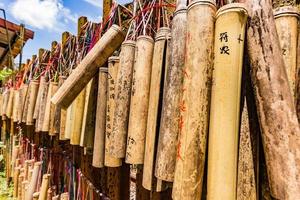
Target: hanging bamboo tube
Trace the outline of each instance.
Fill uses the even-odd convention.
[[[53,123],[53,118],[51,122],[51,120],[54,116],[54,106],[51,102],[50,100],[52,96],[57,90],[58,84],[55,82],[50,82],[48,91],[46,100],[45,111],[42,127],[41,131],[46,132],[48,132],[50,129],[50,125],[52,121]]]
[[[128,133],[126,155],[126,163],[133,164],[143,164],[144,160],[145,140],[146,134],[147,116],[149,100],[149,94],[151,73],[152,61],[154,42],[152,38],[148,36],[138,36],[136,44],[135,57],[135,61],[133,71],[133,75],[131,95],[131,103],[128,128]]]
[[[100,168],[104,167],[105,141],[106,116],[107,92],[108,77],[107,75],[108,71],[107,67],[101,67],[99,70],[99,80],[98,85],[97,104],[96,113],[95,132],[94,143],[93,154],[93,158],[92,165],[95,167]]]
[[[280,7],[274,10],[275,23],[282,51],[282,54],[288,77],[289,82],[293,97],[295,98],[296,88],[296,78],[298,69],[296,60],[297,56],[297,46],[298,28],[299,12],[296,7],[290,6],[283,6],[285,7]]]
[[[9,119],[10,117],[11,119],[13,108],[14,101],[13,103],[14,97],[14,90],[15,89],[11,88],[9,94],[8,102],[7,104],[6,111],[6,115]]]
[[[25,196],[25,200],[31,200],[32,198],[33,193],[35,192],[38,179],[38,177],[42,163],[43,162],[35,162],[32,175],[31,174],[30,185],[29,183],[28,189]]]
[[[158,144],[157,150],[155,172],[155,176],[161,180],[170,181],[174,181],[174,175],[176,158],[177,140],[179,133],[179,124],[178,124],[180,115],[179,108],[180,99],[181,99],[183,79],[183,73],[182,73],[184,65],[186,36],[187,12],[186,8],[187,0],[181,0],[177,2],[177,7],[173,17],[172,23],[171,38],[171,62],[168,68],[166,82],[163,97],[163,105],[162,110]]]
[[[13,110],[12,116],[13,122],[17,122],[18,120],[17,118],[18,114],[19,110],[18,112],[19,98],[20,97],[19,92],[20,90],[19,89],[15,89],[14,94],[15,92],[14,96],[14,100],[13,103],[14,101]],[[0,101],[1,103],[1,99]],[[0,109],[1,111],[1,107]]]
[[[48,97],[47,104],[49,101],[50,106],[49,121],[49,134],[50,136],[54,136],[56,135],[55,132],[54,128],[55,114],[56,106],[52,103],[51,102],[49,96]],[[48,89],[52,92],[48,92],[51,93],[51,97],[55,94],[58,89],[58,83],[56,82],[51,82],[50,85],[52,84],[52,88],[50,88]]]
[[[38,116],[37,121],[38,119],[36,126],[37,124],[36,132],[38,132],[42,131],[43,127],[43,126],[45,115],[47,100],[48,93],[49,87],[49,83],[47,82],[45,77],[41,77],[41,80],[40,87],[42,87],[41,91],[39,107]],[[42,80],[43,79],[45,80]]]
[[[260,125],[262,132],[262,139],[266,161],[269,182],[272,196],[277,199],[297,199],[300,195],[300,173],[299,164],[300,146],[299,142],[300,134],[299,124],[297,118],[293,101],[293,97],[290,90],[288,79],[280,46],[278,35],[276,31],[275,21],[272,12],[272,6],[270,1],[263,0],[249,1],[249,6],[252,10],[251,15],[251,19],[248,27],[247,36],[247,44],[249,55],[251,68],[251,77],[253,84],[257,106]]]
[[[26,125],[33,125],[34,123],[33,117],[35,105],[36,105],[37,94],[39,89],[39,82],[34,80],[32,80],[29,85],[29,97],[28,106],[28,110],[26,118]]]
[[[25,123],[26,125],[26,120],[28,111],[29,103],[29,99],[30,93],[29,84],[26,84],[26,92],[24,98],[25,98],[23,107],[22,112],[22,123]]]
[[[22,183],[24,180],[24,172],[21,171],[24,171],[24,168],[21,168],[19,177],[18,178],[18,190],[17,188],[18,192],[17,194],[18,200],[21,200],[22,198]]]
[[[154,155],[156,150],[157,142],[156,144],[158,130],[157,127],[159,120],[160,112],[159,114],[160,95],[163,90],[165,72],[168,63],[167,46],[168,39],[170,38],[170,29],[166,27],[161,27],[158,31],[156,35],[154,47],[152,64],[150,89],[149,96],[149,104],[147,122],[146,136],[144,161],[143,170],[143,179],[142,184],[144,188],[148,190],[152,190],[154,181],[153,178],[153,166],[155,162],[155,158]]]
[[[14,186],[13,197],[16,198],[18,197],[18,183],[19,185],[18,180],[20,172],[20,167],[16,167],[14,171],[14,180],[13,178]]]
[[[43,85],[46,80],[45,79],[43,75],[40,79],[39,84],[39,88],[38,90],[36,102],[34,110],[33,119],[37,120],[36,121],[37,123],[38,119],[40,104],[41,96],[44,88]]]
[[[3,94],[3,100],[2,111],[1,115],[2,113],[2,118],[5,117],[6,113],[7,106],[9,98],[9,92],[11,92],[7,89],[6,89]]]
[[[50,174],[44,174],[43,176],[42,185],[40,190],[40,194],[38,200],[47,200],[47,193],[49,186],[49,180],[51,176]]]
[[[97,71],[99,66],[102,66],[107,61],[108,57],[112,55],[115,50],[119,48],[124,39],[124,36],[122,32],[121,28],[116,25],[113,25],[99,40],[91,50],[81,62],[75,69],[69,77],[56,93],[52,99],[53,104],[60,104],[64,107],[68,107],[71,103],[86,85],[95,74]]]
[[[109,150],[111,155],[117,158],[124,158],[126,150],[126,144],[128,125],[130,105],[130,97],[132,80],[133,66],[134,62],[135,46],[135,41],[128,40],[123,43],[121,47],[120,58],[120,65],[118,75],[117,75],[115,96],[116,106],[114,114],[113,129],[111,137],[111,141],[113,145],[112,144]]]
[[[208,129],[210,94],[211,81],[212,77],[213,61],[214,26],[216,7],[214,1],[202,1],[197,0],[191,2],[188,7],[187,20],[187,27],[186,54],[185,66],[182,72],[184,75],[182,99],[179,106],[180,112],[179,129],[180,127],[175,174],[172,195],[173,199],[201,199],[203,177],[206,149],[206,140]]]
[[[59,133],[59,140],[66,140],[67,138],[65,136],[66,125],[67,111],[66,109],[62,109],[60,105],[57,105],[56,108],[56,112],[55,112],[57,116],[56,119],[54,126],[55,128],[55,133]],[[60,87],[63,83],[65,81],[66,77],[62,76],[60,76],[59,79],[58,87]]]
[[[20,122],[21,124],[22,120],[23,113],[24,111],[26,98],[27,94],[28,86],[27,84],[23,84],[20,89],[19,105],[18,108],[18,114],[17,119],[18,117],[18,122]]]
[[[232,3],[220,8],[217,13],[215,36],[215,56],[211,102],[209,134],[208,173],[207,197],[210,199],[236,199],[237,164],[238,158],[238,139],[239,129],[241,84],[245,30],[247,19],[247,11],[244,4]]]
[[[28,189],[29,181],[26,180],[22,182],[22,186],[21,197],[22,200],[25,200],[26,196],[25,198],[27,190]]]
[[[105,161],[104,159],[105,166],[110,167],[118,167],[122,165],[122,163],[121,159],[117,158],[114,157],[110,155],[109,150],[112,145],[114,145],[111,140],[111,136],[113,127],[114,116],[113,114],[115,110],[116,105],[115,102],[115,84],[119,67],[119,57],[113,56],[108,59],[108,75],[109,73],[107,88],[108,95],[107,97],[107,101],[106,106],[107,104],[106,113],[106,121],[105,142],[105,157],[104,155]]]

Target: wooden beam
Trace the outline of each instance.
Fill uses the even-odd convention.
[[[21,30],[21,26],[19,25],[17,25],[2,18],[0,18],[0,27],[4,27],[4,29],[7,25],[7,29],[14,32],[20,32]],[[25,35],[24,33],[25,38],[24,39],[25,41],[29,39],[33,39],[34,37],[34,32],[28,29],[25,29]]]

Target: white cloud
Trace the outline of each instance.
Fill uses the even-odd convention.
[[[0,8],[5,8],[5,6],[3,2],[0,2]]]
[[[60,31],[65,28],[66,24],[70,22],[76,23],[77,19],[76,14],[72,14],[70,10],[63,6],[62,0],[16,0],[10,4],[10,11],[14,18],[26,24],[39,29],[45,29],[57,31]]]
[[[86,2],[94,6],[101,8],[103,3],[103,0],[83,0]]]

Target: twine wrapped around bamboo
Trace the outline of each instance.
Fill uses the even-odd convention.
[[[26,193],[25,200],[32,200],[32,196],[36,189],[37,181],[38,181],[38,177],[42,163],[43,162],[35,162],[32,175],[30,181],[30,183],[28,189]]]
[[[114,124],[111,137],[111,142],[115,145],[111,145],[109,152],[111,155],[117,158],[124,158],[126,151],[126,145],[128,125],[130,105],[130,97],[132,80],[133,66],[134,62],[135,46],[135,41],[128,40],[122,43],[119,59],[120,57],[120,65],[118,75],[117,75],[115,96],[116,106],[114,114],[114,119],[113,124]]]
[[[145,146],[145,150],[143,170],[143,179],[142,184],[144,188],[151,191],[155,182],[158,181],[154,177],[153,171],[154,172],[155,154],[157,146],[157,137],[159,130],[157,127],[158,121],[159,123],[160,110],[159,108],[161,103],[160,101],[163,90],[164,83],[165,77],[165,73],[167,70],[168,61],[169,57],[168,49],[168,45],[170,37],[170,29],[166,27],[161,27],[158,31],[156,35],[153,54],[151,76],[151,80],[149,96],[149,104],[147,120],[146,139]]]
[[[29,95],[28,110],[26,120],[26,125],[34,125],[34,121],[33,118],[35,106],[36,104],[37,96],[39,88],[39,82],[37,81],[32,80],[29,85]]]
[[[230,200],[236,198],[237,163],[238,159],[238,145],[239,129],[240,109],[241,87],[243,56],[246,23],[248,15],[244,4],[232,3],[220,8],[217,13],[215,29],[215,54],[212,89],[210,116],[209,136],[208,171],[207,195],[209,199],[226,199]]]
[[[49,180],[51,176],[50,174],[44,174],[43,176],[42,185],[40,190],[40,194],[38,200],[47,200],[47,193],[49,186]]]
[[[133,71],[133,75],[131,95],[130,111],[128,129],[127,145],[126,154],[126,163],[133,164],[143,164],[144,160],[145,141],[146,133],[147,118],[149,99],[150,82],[151,74],[152,61],[154,42],[152,38],[148,36],[138,36],[136,44],[135,57],[135,61]]]
[[[106,115],[107,93],[107,87],[108,79],[107,81],[108,74],[107,76],[108,71],[107,67],[101,67],[99,70],[99,78],[98,87],[97,104],[96,113],[95,132],[94,143],[93,154],[93,158],[92,165],[95,167],[100,168],[104,167],[104,162],[105,142]]]
[[[186,53],[185,66],[182,72],[184,76],[182,99],[179,106],[180,114],[179,126],[180,130],[178,145],[175,173],[172,195],[174,200],[187,199],[185,200],[201,199],[205,159],[206,149],[206,140],[208,130],[210,94],[213,64],[214,25],[216,8],[214,0],[208,1],[195,0],[190,3],[188,7],[187,20],[187,28]]]
[[[18,109],[20,95],[19,94],[20,89],[19,91],[19,89],[15,89],[14,94],[15,92],[14,96],[14,100],[13,103],[14,101],[13,110],[12,116],[13,122],[17,122],[18,120],[17,118],[19,110]],[[1,107],[0,109],[1,111]]]
[[[111,140],[112,130],[113,129],[114,113],[116,105],[115,98],[115,84],[119,67],[119,57],[113,56],[108,59],[108,75],[107,93],[108,93],[106,106],[107,104],[106,113],[106,120],[105,141],[105,154],[104,158],[105,158],[104,162],[105,166],[110,167],[118,167],[122,165],[122,163],[121,159],[111,156],[109,152],[109,149],[114,145]]]
[[[60,88],[52,99],[53,104],[61,104],[64,108],[68,107],[71,103],[79,94],[86,85],[96,73],[98,69],[98,67],[103,65],[107,61],[108,57],[112,55],[115,50],[119,48],[124,39],[123,33],[120,27],[114,24],[99,40],[75,69]]]
[[[14,97],[14,90],[15,89],[11,88],[9,93],[8,104],[7,102],[6,112],[6,116],[9,118],[13,117],[12,116],[13,107],[14,101],[13,103]]]
[[[251,70],[251,79],[252,79],[260,125],[262,133],[262,143],[263,143],[269,182],[272,196],[276,199],[298,199],[300,195],[300,171],[299,167],[300,153],[300,134],[299,123],[296,115],[293,97],[291,93],[288,78],[285,67],[281,49],[274,18],[272,14],[272,6],[270,1],[264,0],[257,0],[255,1],[248,1],[251,12],[251,17],[247,27],[247,46],[250,60]]]
[[[26,84],[27,87],[26,88],[25,99],[23,108],[22,113],[22,123],[26,123],[28,110],[29,104],[30,91],[29,84]]]
[[[39,108],[37,120],[36,126],[37,124],[36,132],[38,132],[42,131],[45,117],[46,110],[47,98],[48,94],[49,84],[46,80],[44,80],[40,82],[40,87],[42,87],[41,92],[39,106]]]
[[[13,177],[14,186],[13,197],[16,198],[18,197],[18,184],[20,183],[18,183],[20,171],[20,167],[16,167],[14,171],[14,179]]]
[[[50,124],[53,123],[54,119],[54,111],[55,107],[54,106],[51,102],[50,100],[52,96],[53,95],[54,95],[57,90],[58,84],[55,82],[50,82],[48,91],[46,100],[45,111],[42,127],[41,131],[45,132],[49,132],[50,128]]]
[[[299,12],[296,7],[288,6],[283,6],[285,7],[280,7],[274,10],[275,23],[282,51],[282,54],[288,77],[289,82],[293,97],[295,98],[296,86],[296,78],[298,69],[297,64],[297,50],[298,30]]]

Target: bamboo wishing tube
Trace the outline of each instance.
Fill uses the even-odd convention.
[[[6,111],[9,97],[9,92],[11,91],[7,90],[5,92],[4,90],[3,97],[2,114],[1,112],[2,116],[5,116],[6,115]]]
[[[52,124],[54,120],[54,113],[55,107],[51,102],[50,100],[53,95],[54,95],[57,90],[58,86],[58,83],[54,82],[50,82],[48,91],[46,100],[45,111],[42,127],[42,131],[44,132],[48,132],[50,129],[50,124]]]
[[[180,117],[179,124],[180,128],[174,181],[172,195],[173,199],[184,199],[188,200],[201,199],[206,149],[206,143],[208,128],[209,114],[210,92],[213,64],[214,27],[216,7],[214,1],[201,1],[197,0],[191,2],[188,7],[187,20],[187,32],[186,55],[185,66],[183,69],[184,76],[182,100],[179,105],[180,113]]]
[[[17,122],[18,120],[17,118],[18,114],[19,110],[18,112],[19,98],[20,97],[19,92],[20,90],[19,89],[15,89],[14,94],[15,92],[14,96],[14,100],[13,111],[12,116],[13,122]]]
[[[0,93],[0,116],[1,114],[0,118],[2,116],[3,108],[4,101],[3,98],[3,93]]]
[[[8,102],[7,104],[6,111],[6,115],[9,119],[10,117],[11,119],[13,108],[14,101],[13,103],[14,97],[14,90],[15,89],[11,88],[9,94]]]
[[[26,84],[26,88],[25,99],[22,111],[22,122],[25,123],[26,123],[27,113],[28,113],[29,101],[30,92],[29,88],[29,84]]]
[[[45,117],[45,113],[47,104],[47,98],[48,94],[49,84],[46,80],[42,81],[41,82],[40,87],[42,87],[41,92],[39,106],[38,116],[37,127],[36,132],[42,131]]]
[[[93,157],[92,166],[100,168],[104,167],[105,141],[106,118],[107,90],[107,85],[108,79],[107,81],[108,76],[107,75],[108,71],[107,67],[101,67],[99,70],[99,77],[98,88],[97,103],[96,114],[95,131],[94,144],[93,153]]]
[[[32,196],[36,189],[37,181],[38,181],[38,177],[42,163],[43,162],[35,162],[33,171],[30,181],[30,185],[29,183],[28,189],[25,196],[25,200],[32,200]]]
[[[16,198],[18,197],[18,183],[19,185],[18,181],[20,172],[20,167],[16,167],[14,171],[14,177],[13,182],[14,180],[14,186],[13,197]]]
[[[21,168],[19,177],[18,178],[18,186],[17,184],[18,188],[17,190],[18,192],[17,194],[18,200],[21,200],[22,194],[22,183],[24,180],[24,173],[22,173],[22,168]]]
[[[65,110],[66,109],[62,108],[62,115],[65,114],[65,124],[64,128],[65,127],[64,131],[65,133],[64,135],[65,139],[69,139],[71,138],[72,130],[74,119],[73,120],[74,116],[74,102]],[[61,129],[63,128],[61,125]]]
[[[55,133],[59,133],[59,140],[66,140],[65,133],[66,123],[67,111],[66,109],[62,109],[60,105],[57,105],[56,108],[56,115],[54,125],[55,129]],[[59,79],[58,87],[60,87],[62,85],[66,78],[65,76],[60,76]]]
[[[282,51],[282,54],[288,77],[289,82],[293,96],[295,99],[296,85],[296,79],[298,70],[296,58],[297,58],[297,46],[298,28],[299,12],[296,7],[288,6],[284,6],[274,10],[275,23]]]
[[[39,88],[39,82],[37,81],[32,80],[29,85],[29,93],[28,110],[26,120],[26,125],[33,125],[34,123],[33,117],[34,113],[35,106],[36,104],[37,96]]]
[[[177,1],[177,8],[174,14],[171,33],[171,62],[168,68],[166,82],[164,87],[163,104],[161,118],[157,151],[156,159],[155,174],[156,177],[162,180],[169,181],[174,181],[174,175],[176,159],[177,140],[179,133],[179,123],[180,116],[179,107],[182,91],[183,77],[183,73],[182,73],[184,65],[186,36],[187,14],[186,6],[187,0]]]
[[[28,86],[27,84],[23,84],[20,89],[20,93],[18,110],[18,122],[22,122],[22,118],[25,106],[26,96],[27,96]]]
[[[115,102],[115,84],[119,67],[119,58],[115,56],[108,58],[108,75],[109,75],[108,79],[107,92],[108,92],[107,101],[106,106],[107,104],[106,113],[106,122],[105,143],[105,154],[104,158],[105,158],[104,162],[105,166],[110,167],[118,167],[122,165],[122,163],[121,159],[111,156],[109,152],[109,149],[114,145],[111,140],[112,130],[113,129],[114,113],[116,105]]]
[[[117,158],[124,158],[126,150],[126,144],[128,125],[130,105],[130,97],[132,80],[133,66],[134,62],[135,46],[135,41],[128,40],[123,43],[121,47],[120,58],[120,64],[119,71],[117,76],[116,85],[115,90],[116,88],[115,97],[116,97],[115,101],[117,106],[116,106],[113,119],[114,119],[113,124],[114,124],[111,137],[111,141],[114,145],[110,147],[109,151],[111,155]]]
[[[159,121],[159,106],[161,97],[160,96],[163,90],[166,66],[168,64],[167,60],[168,58],[167,51],[167,43],[170,36],[170,29],[166,27],[161,27],[158,31],[156,35],[154,47],[152,64],[150,89],[149,96],[149,104],[147,122],[146,139],[145,146],[145,150],[143,170],[143,179],[142,184],[145,189],[151,190],[154,182],[153,177],[153,166],[155,162],[155,158],[154,156],[156,149],[157,142],[156,144],[158,130],[157,128],[157,124]]]
[[[97,71],[99,66],[102,66],[107,61],[108,57],[112,55],[115,50],[119,48],[124,39],[124,36],[121,28],[114,24],[99,40],[91,50],[85,57],[63,84],[59,89],[52,99],[53,104],[60,104],[64,107],[68,107],[71,103],[87,84],[95,74]]]
[[[210,117],[209,137],[208,172],[208,186],[207,191],[209,199],[226,199],[230,200],[236,198],[237,163],[238,159],[238,142],[239,128],[240,108],[241,84],[245,30],[248,14],[244,4],[232,3],[220,8],[217,13],[215,37],[215,58],[213,76]]]
[[[43,83],[47,81],[46,80],[44,76],[43,75],[40,79],[39,86],[40,86],[38,90],[36,101],[36,102],[34,110],[33,119],[36,119],[34,120],[38,121],[39,110],[40,106],[40,102],[42,93],[43,93],[44,87],[43,87],[45,83]]]
[[[38,200],[47,200],[47,193],[49,186],[49,180],[51,176],[50,174],[44,174],[43,176],[42,185],[40,190],[40,194]]]
[[[50,100],[51,98],[48,97],[47,103],[50,102],[50,106],[49,121],[49,134],[50,136],[54,136],[56,135],[55,126],[54,128],[55,117],[56,105],[52,104]],[[54,82],[53,82],[49,84],[52,84],[51,93],[51,97],[55,94],[58,89],[58,83]]]
[[[28,189],[29,181],[26,180],[22,182],[21,198],[22,200],[26,200],[26,193]]]
[[[127,145],[126,154],[126,163],[133,164],[143,164],[144,160],[145,140],[146,134],[147,118],[149,99],[150,82],[151,74],[152,61],[154,42],[152,38],[148,36],[138,36],[136,44],[135,57],[135,61],[133,71],[133,75],[131,95],[130,111],[128,129]]]

